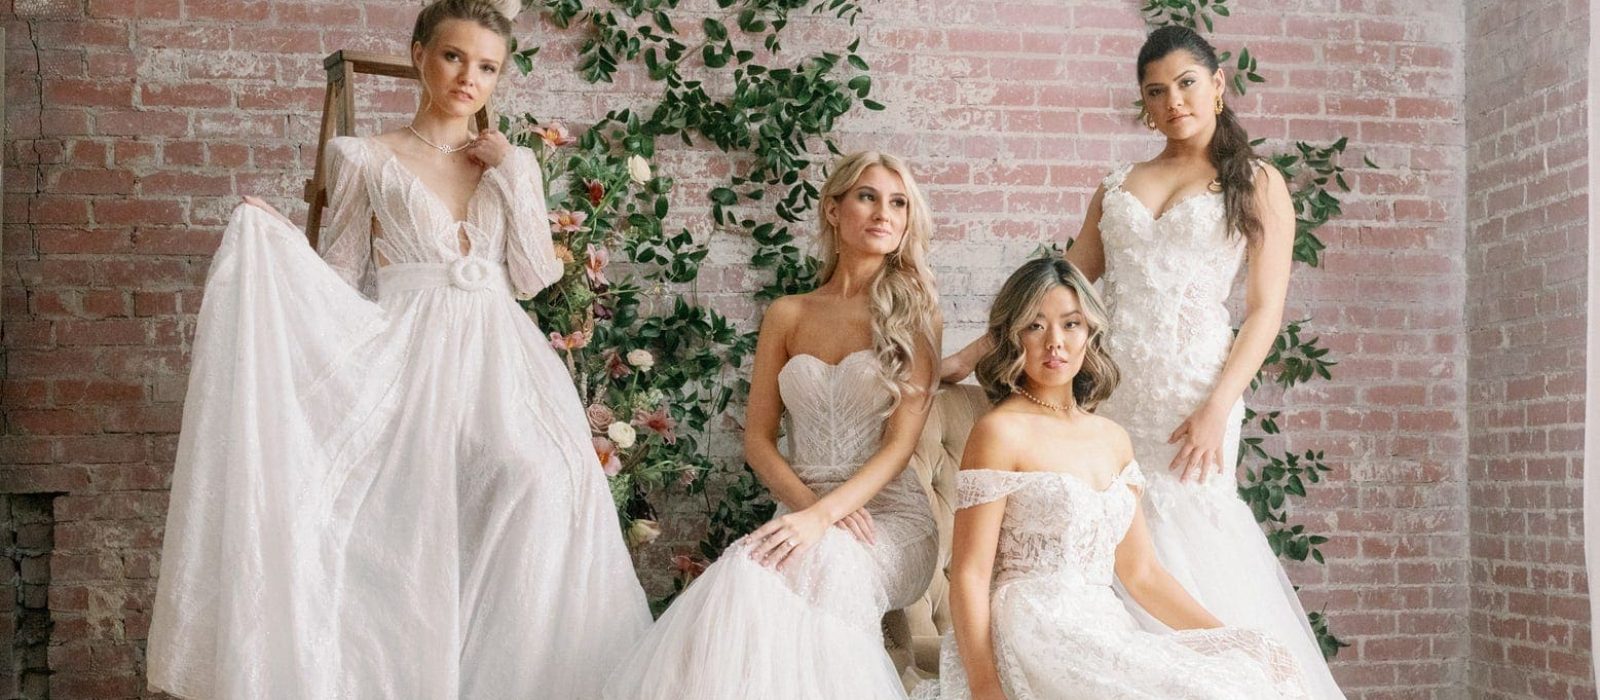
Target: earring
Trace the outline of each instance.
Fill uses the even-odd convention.
[[[1220,92],[1217,94],[1214,113],[1219,116],[1224,110],[1224,101],[1223,96]]]
[[[1145,127],[1150,130],[1155,130],[1157,127],[1153,116],[1146,109],[1141,109],[1141,120]]]

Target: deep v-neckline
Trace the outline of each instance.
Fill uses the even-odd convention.
[[[485,172],[480,172],[479,178],[465,204],[463,218],[457,218],[448,204],[438,193],[433,190],[401,160],[396,150],[372,136],[369,141],[382,150],[387,160],[417,187],[422,190],[429,199],[442,210],[457,228],[466,225],[473,217],[475,203],[484,186],[487,178]]]

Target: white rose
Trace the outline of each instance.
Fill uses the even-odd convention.
[[[643,184],[649,181],[652,176],[651,168],[648,162],[642,157],[636,154],[630,156],[626,162],[627,168],[631,179],[637,183]]]
[[[608,426],[607,431],[607,435],[619,449],[629,449],[634,445],[637,437],[634,427],[625,422],[617,421]]]
[[[626,533],[626,538],[630,545],[636,547],[646,545],[658,538],[661,534],[661,528],[655,521],[646,519],[639,519],[633,521]]]
[[[626,357],[629,364],[643,371],[648,371],[654,366],[654,357],[648,350],[642,349],[636,349],[629,352]]]

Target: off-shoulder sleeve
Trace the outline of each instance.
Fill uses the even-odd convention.
[[[1146,479],[1139,464],[1135,461],[1130,461],[1124,468],[1119,476],[1123,483],[1137,494],[1142,495],[1146,487]]]
[[[327,143],[325,169],[328,194],[323,230],[319,238],[319,254],[341,277],[367,297],[376,298],[376,281],[372,252],[372,207],[363,174],[363,145],[356,137],[337,137]]]
[[[957,510],[984,504],[1004,498],[1024,485],[1026,477],[1022,473],[982,469],[965,469],[957,472]]]
[[[507,218],[506,257],[509,274],[515,291],[519,297],[528,298],[559,280],[565,268],[555,255],[541,172],[533,153],[525,148],[515,147],[501,164],[485,171],[484,175],[498,192],[505,205]]]

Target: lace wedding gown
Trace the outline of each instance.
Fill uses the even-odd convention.
[[[673,603],[636,649],[626,656],[604,692],[607,700],[868,700],[905,697],[903,686],[883,646],[881,618],[886,611],[909,605],[925,592],[931,580],[937,549],[936,532],[928,499],[908,469],[896,477],[867,504],[876,526],[876,544],[865,544],[841,528],[831,526],[815,546],[775,571],[750,558],[747,540],[736,542]],[[799,477],[820,496],[841,485],[878,449],[890,396],[878,379],[871,351],[859,351],[832,366],[811,355],[793,356],[779,372],[779,391],[789,416],[790,461]]]
[[[1158,218],[1121,186],[1132,165],[1124,165],[1105,178],[1100,230],[1105,257],[1104,294],[1111,315],[1106,348],[1121,369],[1121,384],[1096,413],[1121,423],[1131,436],[1138,461],[1149,469],[1146,511],[1160,560],[1205,607],[1227,624],[1265,631],[1294,651],[1316,699],[1343,698],[1327,667],[1294,589],[1247,506],[1238,498],[1234,473],[1244,409],[1242,399],[1232,408],[1222,444],[1225,472],[1202,483],[1182,483],[1168,467],[1177,450],[1167,438],[1208,396],[1230,353],[1233,335],[1226,303],[1246,252],[1243,239],[1226,233],[1222,195],[1208,192],[1177,202]],[[1152,619],[1141,617],[1149,626],[1160,626]]]
[[[324,262],[306,245],[303,234],[257,207],[236,208],[211,268],[199,317],[149,644],[150,685],[186,698],[565,698],[596,698],[605,670],[649,624],[649,611],[621,538],[613,506],[570,375],[512,293],[530,294],[558,279],[537,164],[524,148],[485,172],[462,222],[378,141],[345,137],[329,142],[330,204]],[[471,248],[462,254],[457,232],[464,229]]]
[[[1144,632],[1113,590],[1115,550],[1132,522],[1145,481],[1135,462],[1098,490],[1071,474],[1052,472],[1008,472],[980,469],[959,471],[957,478],[957,508],[966,508],[1006,498],[996,553],[990,603],[993,646],[1002,687],[1008,700],[1271,700],[1306,697],[1293,657],[1278,644],[1259,632],[1235,628],[1178,631],[1164,634]],[[952,632],[943,639],[939,680],[922,684],[913,696],[918,700],[965,700],[971,696],[967,676]]]

